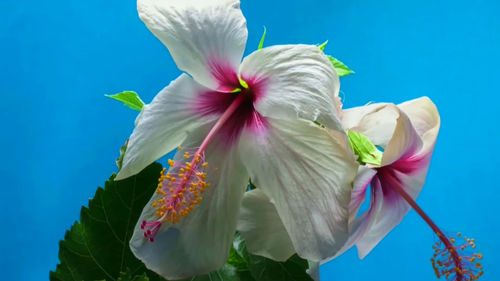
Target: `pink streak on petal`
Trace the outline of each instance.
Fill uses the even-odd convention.
[[[394,169],[394,168],[390,166],[386,166],[378,169],[378,173],[376,177],[378,178],[381,184],[384,200],[388,205],[395,206],[402,199],[400,195],[391,187],[395,185],[400,186],[403,188],[402,183],[398,180],[397,175],[398,171]]]
[[[230,92],[235,89],[239,87],[239,81],[237,72],[229,62],[222,60],[213,58],[208,60],[208,68],[210,72],[214,79],[218,82],[218,86],[217,90],[221,92]]]
[[[367,169],[361,168],[358,172],[358,174],[354,182],[353,187],[351,194],[351,200],[349,206],[349,212],[351,216],[355,216],[365,199],[368,186],[371,182],[377,171],[371,169]]]
[[[214,91],[206,91],[199,94],[193,102],[192,108],[194,112],[193,113],[203,116],[220,115],[229,107],[232,102],[236,99],[237,95],[230,93],[226,93]]]
[[[390,167],[404,174],[409,175],[413,175],[419,172],[424,169],[427,169],[430,163],[431,153],[428,153],[420,155],[410,155],[412,156],[402,158],[391,164]]]

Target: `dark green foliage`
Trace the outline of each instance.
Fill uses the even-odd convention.
[[[104,188],[98,188],[93,199],[89,200],[89,207],[81,207],[80,222],[76,222],[66,234],[64,240],[60,242],[60,249],[59,256],[60,262],[55,271],[50,273],[50,280],[56,281],[77,280],[117,280],[121,272],[129,271],[133,275],[146,273],[150,281],[163,280],[153,273],[147,270],[141,262],[133,256],[128,245],[134,227],[144,206],[154,191],[162,168],[160,164],[152,164],[137,175],[121,181],[114,181],[114,175],[106,182]]]
[[[160,164],[154,163],[135,176],[121,181],[114,181],[114,175],[106,182],[104,188],[98,188],[93,199],[89,200],[89,207],[82,207],[79,223],[77,221],[66,234],[64,240],[60,241],[59,262],[55,271],[50,272],[50,281],[92,280],[125,281],[166,281],[161,277],[147,269],[142,262],[135,257],[130,250],[128,244],[137,221],[143,208],[156,188],[159,175],[162,168]],[[247,252],[245,243],[240,236],[236,233],[227,263],[219,270],[206,275],[189,278],[184,281],[309,281],[313,280],[305,272],[308,266],[307,261],[302,259],[295,255],[286,262],[276,262],[266,258],[251,255]]]
[[[285,262],[277,262],[260,256],[252,255],[247,252],[245,241],[236,233],[233,243],[234,250],[240,258],[235,264],[238,264],[238,270],[249,272],[255,281],[314,281],[306,272],[308,268],[308,264],[307,260],[302,259],[296,255],[293,256]],[[248,281],[253,279],[244,279]]]

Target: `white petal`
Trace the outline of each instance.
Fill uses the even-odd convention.
[[[376,173],[376,169],[371,169],[364,166],[359,166],[358,173],[354,182],[351,199],[349,206],[349,211],[350,215],[349,222],[350,231],[348,240],[336,254],[336,255],[329,259],[322,261],[323,264],[339,256],[356,244],[370,227],[374,220],[374,216],[380,207],[379,202],[374,201],[375,197],[375,194],[371,193],[370,208],[360,216],[356,217],[357,214],[361,206],[365,199],[368,186],[371,182]]]
[[[352,191],[350,205],[349,203],[350,223],[353,222],[361,206],[365,200],[367,188],[375,174],[377,170],[369,168],[365,166],[361,166],[358,168],[358,172],[354,182]]]
[[[370,221],[369,225],[361,238],[356,244],[360,258],[364,258],[393,228],[399,224],[412,207],[396,192],[392,186],[397,185],[401,187],[414,199],[417,197],[424,184],[428,166],[422,169],[415,171],[410,175],[404,173],[390,166],[385,168],[376,175],[371,185],[372,199],[371,204],[377,207],[370,207],[370,212],[365,215],[369,218],[360,217],[360,220],[366,219]]]
[[[242,135],[240,143],[245,163],[254,183],[265,192],[267,196],[271,198],[298,254],[303,257],[313,261],[318,261],[333,256],[340,248],[347,239],[348,209],[352,182],[356,174],[357,166],[351,151],[346,149],[347,141],[345,134],[339,134],[334,137],[324,129],[309,121],[300,119],[292,121],[268,118],[269,126],[267,133],[259,136],[246,133]]]
[[[409,210],[410,209],[409,205],[405,203],[403,199],[399,196],[391,189],[387,190],[383,189],[382,184],[379,178],[375,177],[371,184],[371,198],[370,209],[361,215],[355,222],[361,226],[362,231],[356,242],[359,257],[362,259],[399,223]]]
[[[250,253],[266,257],[278,261],[285,261],[296,252],[286,230],[278,214],[274,205],[261,189],[261,188],[256,189],[245,193],[243,199],[237,226],[237,229],[245,240],[247,248]]]
[[[244,51],[247,38],[246,21],[240,9],[239,0],[138,0],[138,11],[140,17],[146,25],[166,46],[180,69],[188,73],[198,82],[212,89],[223,87],[227,79],[231,82],[238,83],[237,72]]]
[[[188,216],[182,218],[180,223],[173,225],[165,222],[152,243],[143,238],[143,230],[139,228],[142,221],[155,219],[154,210],[151,206],[153,200],[158,199],[155,194],[142,213],[130,243],[131,250],[149,268],[169,280],[181,279],[210,272],[219,269],[226,261],[235,231],[238,213],[242,197],[248,182],[248,176],[235,149],[227,149],[223,147],[216,147],[217,143],[211,143],[207,149],[205,156],[209,163],[206,182],[212,185],[202,195],[203,199]],[[183,146],[188,147],[198,146],[208,130],[199,130],[189,136]],[[176,156],[182,155],[182,151]],[[217,173],[214,168],[218,168]]]
[[[437,109],[433,102],[427,97],[423,97],[417,99],[411,100],[398,105],[401,110],[406,113],[415,129],[423,141],[423,147],[421,153],[428,153],[433,150],[440,127],[440,117]]]
[[[399,111],[394,108],[391,104],[383,103],[375,103],[375,104],[347,109],[343,111],[343,117],[342,122],[345,129],[355,131],[364,134],[374,144],[385,148],[392,136],[396,125],[396,120],[399,115]]]
[[[210,89],[208,89],[200,85],[186,75],[183,74],[162,90],[153,100],[150,104],[144,106],[135,123],[136,126],[129,140],[128,146],[124,158],[122,168],[116,178],[117,180],[129,177],[139,172],[148,165],[172,150],[180,144],[186,138],[188,130],[193,130],[201,126],[206,123],[214,121],[216,117],[205,116],[201,118],[200,116],[193,113],[193,109],[196,96]]]
[[[382,161],[382,166],[388,165],[400,159],[405,158],[417,154],[422,147],[422,142],[418,134],[410,121],[408,117],[405,113],[400,111],[396,106],[392,105],[387,106],[400,114],[399,115],[396,120],[396,125],[394,129],[392,136],[387,145],[383,154]]]
[[[259,85],[257,93],[256,108],[258,112],[264,116],[282,119],[294,119],[298,117],[319,122],[329,128],[334,129],[340,129],[341,125],[336,109],[335,99],[338,95],[340,85],[338,77],[329,60],[317,46],[307,45],[284,45],[265,48],[254,52],[244,59],[240,69],[240,74],[244,80]]]

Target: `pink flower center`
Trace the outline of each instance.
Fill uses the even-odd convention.
[[[248,79],[244,81],[249,86],[246,88],[240,85],[227,86],[227,88],[238,89],[241,91],[230,93],[211,91],[207,91],[200,94],[194,104],[194,114],[205,116],[221,115],[227,112],[228,108],[238,100],[238,106],[234,109],[234,113],[224,122],[217,137],[219,142],[220,141],[229,147],[237,141],[244,129],[255,134],[259,134],[264,132],[268,129],[267,119],[257,112],[254,105],[264,95],[266,80]]]

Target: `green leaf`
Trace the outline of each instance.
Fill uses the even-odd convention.
[[[324,50],[327,45],[329,41],[327,39],[325,42],[318,46],[321,51],[325,51]]]
[[[346,65],[337,59],[329,55],[327,55],[328,58],[332,64],[334,68],[338,74],[339,77],[348,76],[346,75],[354,74],[355,72],[347,67]]]
[[[123,102],[124,105],[134,110],[139,111],[143,108],[144,104],[144,103],[140,98],[136,92],[132,91],[125,91],[120,93],[112,95],[104,95],[107,97]]]
[[[150,280],[146,274],[147,273],[144,273],[140,275],[133,275],[130,269],[126,269],[128,270],[125,272],[121,272],[119,278],[118,277],[117,281],[148,281]]]
[[[263,46],[265,39],[267,31],[265,26],[264,28],[264,31],[262,35],[261,39],[258,46],[258,50],[262,49],[263,47]]]
[[[59,280],[63,281],[70,280],[119,280],[120,273],[130,269],[132,276],[141,275],[145,273],[148,281],[157,281],[165,280],[147,269],[131,252],[128,244],[136,223],[143,208],[156,188],[159,175],[162,168],[160,164],[155,163],[146,168],[137,175],[121,181],[114,181],[115,174],[106,182],[104,188],[98,188],[93,199],[89,200],[89,207],[81,207],[80,222],[76,222],[65,235],[65,239],[60,241],[59,262],[55,271],[50,272],[50,280],[54,281]]]
[[[119,157],[116,160],[116,164],[118,168],[118,170],[121,170],[125,153],[126,152],[129,140],[128,139],[122,147],[121,145]]]
[[[238,262],[239,266],[234,266],[240,271],[244,272],[248,271],[255,281],[314,281],[306,272],[309,266],[307,260],[305,260],[296,255],[293,256],[284,262],[278,262],[259,256],[249,254],[246,248],[246,244],[239,234],[236,234],[233,242],[233,246],[240,259]]]
[[[352,131],[347,131],[349,143],[354,152],[358,157],[358,161],[362,164],[368,164],[377,165],[377,166],[381,165],[382,157],[383,153],[377,149],[377,147],[369,141],[367,137],[360,133]]]

